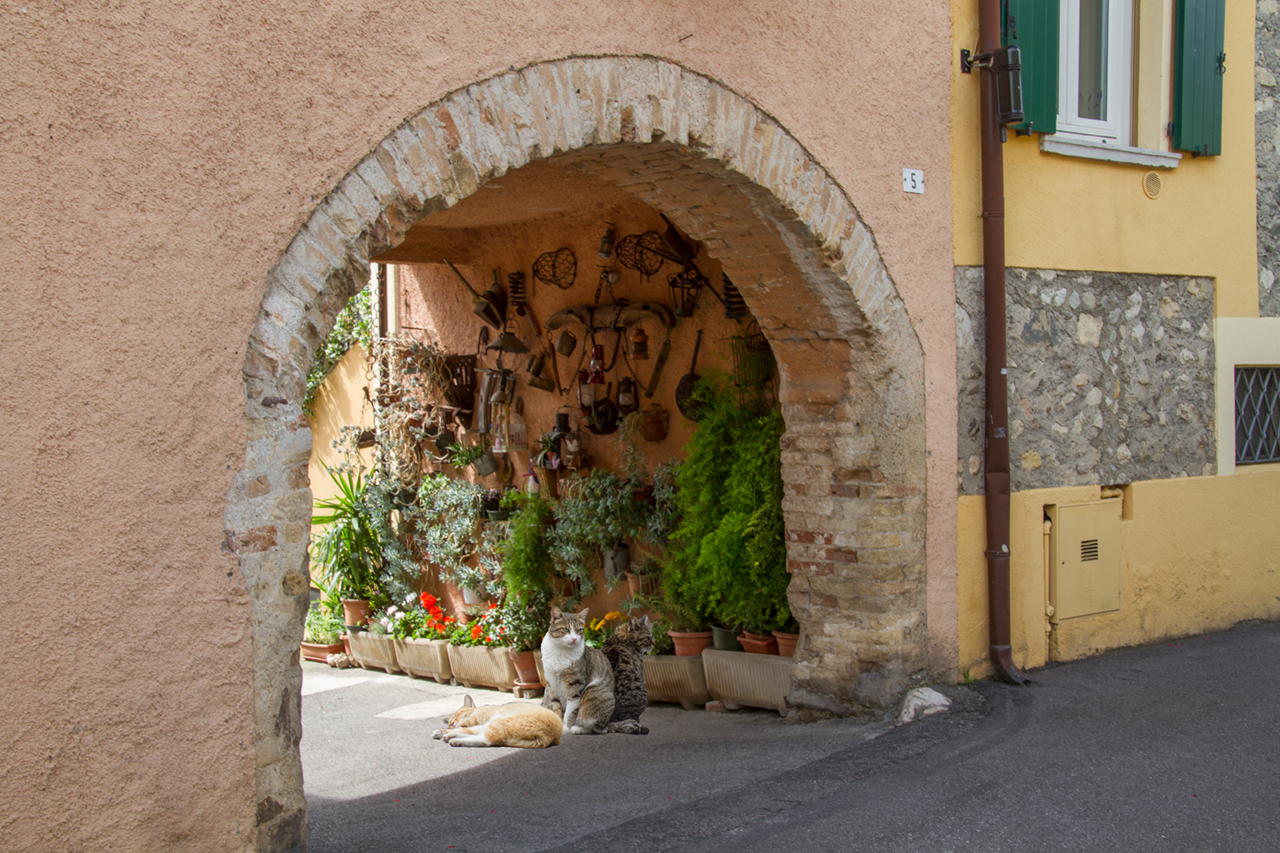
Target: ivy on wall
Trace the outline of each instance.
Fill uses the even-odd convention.
[[[314,359],[307,380],[306,395],[303,404],[303,411],[309,416],[314,415],[314,399],[317,391],[330,371],[339,363],[353,345],[359,343],[367,352],[371,350],[372,308],[372,289],[368,285],[353,297],[338,313],[332,330]]]

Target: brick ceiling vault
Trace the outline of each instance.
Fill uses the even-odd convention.
[[[298,742],[300,737],[298,644],[309,599],[306,554],[312,500],[307,475],[312,436],[300,408],[309,366],[341,307],[367,281],[369,259],[399,243],[411,225],[468,197],[486,181],[534,160],[549,159],[604,177],[663,212],[721,262],[769,338],[779,363],[785,431],[783,458],[791,604],[804,634],[794,662],[791,705],[811,712],[845,714],[886,706],[926,672],[923,353],[872,237],[848,198],[820,165],[772,118],[716,81],[656,58],[620,57],[559,60],[507,73],[458,90],[406,120],[350,171],[314,211],[270,272],[244,366],[248,442],[245,463],[229,494],[225,518],[227,547],[235,552],[252,601],[258,831],[262,850],[296,849],[306,838]]]

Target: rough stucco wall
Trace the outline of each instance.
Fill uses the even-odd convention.
[[[570,54],[646,53],[667,57],[725,82],[777,117],[841,183],[871,228],[925,346],[928,396],[930,620],[935,647],[954,650],[954,528],[954,365],[946,126],[947,11],[903,1],[870,6],[775,3],[542,3],[517,7],[493,3],[323,3],[295,9],[266,3],[160,5],[124,2],[110,8],[29,6],[4,10],[0,170],[7,175],[0,206],[7,295],[0,333],[27,366],[0,391],[8,483],[3,548],[10,659],[42,661],[42,678],[9,683],[0,716],[11,742],[0,843],[5,849],[194,847],[231,850],[253,848],[253,768],[247,595],[222,542],[224,497],[244,454],[243,352],[270,269],[318,200],[402,118],[451,90],[506,68]],[[930,193],[906,197],[897,182],[903,164],[925,169]],[[884,135],[886,119],[915,116],[915,133]]]
[[[1255,43],[1256,57],[1255,80],[1255,130],[1256,134],[1259,303],[1260,317],[1280,317],[1280,286],[1276,286],[1277,275],[1280,271],[1280,110],[1277,106],[1277,78],[1280,73],[1280,4],[1273,0],[1261,0],[1257,4]]]
[[[1012,269],[1007,274],[1011,473],[1014,490],[1084,484],[1109,484],[1215,473],[1214,397],[1213,285],[1210,279]],[[956,270],[959,404],[959,483],[963,494],[981,494],[984,408],[984,331],[982,321],[982,268],[963,267]]]

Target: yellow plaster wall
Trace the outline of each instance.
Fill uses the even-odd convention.
[[[1280,529],[1274,508],[1280,504],[1280,466],[1263,466],[1232,477],[1205,477],[1139,482],[1125,489],[1121,539],[1121,606],[1119,611],[1059,622],[1053,659],[1072,660],[1110,649],[1228,628],[1244,619],[1280,620]],[[1099,487],[1076,487],[1018,492],[1011,497],[1011,632],[1014,661],[1029,670],[1044,665],[1049,658],[1045,624],[1045,570],[1043,554],[1043,507],[1048,504],[1099,500]],[[978,678],[991,673],[987,659],[987,605],[983,498],[967,495],[959,500],[958,606],[960,633],[959,671]]]
[[[339,437],[342,427],[352,425],[368,428],[373,428],[372,406],[365,401],[364,388],[370,381],[366,374],[367,353],[359,343],[353,345],[327,376],[315,395],[314,414],[308,419],[312,430],[312,449],[308,469],[313,499],[317,501],[333,497],[337,490],[325,469],[342,461],[341,453],[332,445]],[[365,460],[365,468],[369,467],[369,451],[362,451],[361,455]]]
[[[1224,78],[1223,147],[1221,156],[1193,159],[1187,153],[1175,169],[1158,169],[1164,189],[1155,201],[1143,194],[1142,181],[1148,167],[1117,164],[1040,152],[1038,135],[1011,137],[1004,147],[1006,212],[1007,266],[1018,267],[1208,276],[1217,280],[1217,316],[1258,317],[1253,86],[1251,71],[1255,26],[1252,3],[1227,6],[1225,42],[1229,70]],[[978,122],[979,73],[961,74],[958,50],[977,45],[977,0],[952,0],[953,43],[951,77],[953,243],[956,265],[981,265],[981,182]],[[1171,92],[1172,71],[1166,64],[1162,91]],[[1150,125],[1150,115],[1138,115],[1137,127]],[[1161,99],[1167,111],[1169,95]]]

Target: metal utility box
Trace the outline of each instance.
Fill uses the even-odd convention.
[[[1050,539],[1049,594],[1053,612],[1050,622],[1120,610],[1120,528],[1122,501],[1113,499],[1080,504],[1048,506],[1046,511],[1052,524]]]

